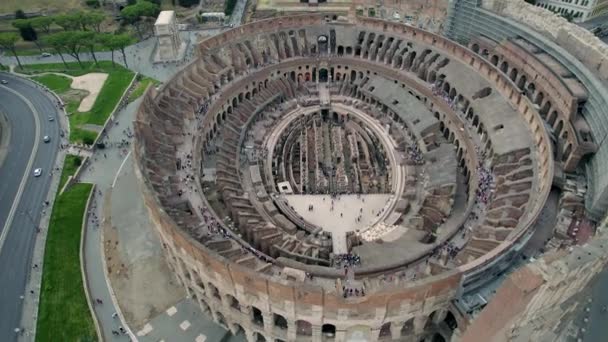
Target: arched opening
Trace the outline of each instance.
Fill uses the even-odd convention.
[[[322,35],[317,38],[317,39],[319,50],[319,54],[323,55],[328,53],[328,40],[327,36],[323,35]]]
[[[233,325],[232,334],[235,335],[241,335],[245,333],[245,332],[242,326],[237,323],[234,323]]]
[[[208,316],[212,315],[211,314],[211,310],[209,306],[205,301],[201,299],[200,301],[200,305],[204,314]]]
[[[473,44],[471,48],[473,52],[478,53],[479,53],[479,49],[480,49],[478,44],[474,43],[476,44]]]
[[[229,302],[230,307],[236,309],[236,310],[240,310],[240,304],[238,300],[233,296],[231,295],[227,295],[226,297],[228,304]]]
[[[345,49],[347,55],[351,55],[353,50],[352,51],[352,47],[348,46],[350,47],[346,47],[346,51]]]
[[[446,342],[445,338],[440,334],[439,333],[435,333],[433,336],[431,341],[434,342]]]
[[[299,336],[312,336],[312,324],[306,321],[302,320],[298,320],[295,322],[296,326],[296,334]]]
[[[534,99],[533,95],[534,96],[536,90],[535,88],[535,84],[531,82],[530,82],[527,88],[527,95],[531,101],[532,100]]]
[[[227,328],[228,328],[228,326],[226,322],[225,318],[222,313],[218,311],[216,314],[217,320],[219,324]]]
[[[509,76],[512,81],[515,82],[517,78],[518,74],[518,70],[516,68],[512,68],[510,74],[510,76]]]
[[[287,320],[283,316],[278,314],[274,314],[273,319],[274,317],[274,325],[279,328],[282,329],[287,329],[288,323],[287,325]]]
[[[338,56],[342,56],[344,53],[344,47],[342,46],[338,46],[337,52],[338,54]]]
[[[558,116],[557,111],[552,111],[550,115],[549,116],[548,121],[547,121],[550,126],[553,126]]]
[[[263,316],[261,310],[260,310],[257,308],[252,306],[252,322],[257,325],[263,327]]]
[[[499,59],[497,55],[492,55],[491,59],[490,60],[491,63],[495,66],[499,65],[498,64],[498,61]]]
[[[255,341],[258,342],[265,342],[267,341],[265,337],[260,333],[259,332],[255,332],[254,335]]]
[[[544,94],[542,91],[538,93],[534,101],[535,104],[539,105],[543,102],[544,98]]]
[[[458,328],[458,324],[455,317],[451,311],[448,311],[444,320],[444,321],[452,331]]]
[[[508,69],[508,63],[505,61],[504,60],[501,64],[500,70],[504,73],[507,73]]]
[[[295,71],[291,71],[290,74],[291,80],[295,82],[296,80],[296,75]]]
[[[219,290],[211,283],[209,283],[208,286],[211,290],[212,296],[216,298],[221,300],[221,295],[220,297]]]
[[[473,123],[472,121],[473,126],[477,127],[479,123],[479,119],[477,115],[475,115],[473,119]]]
[[[322,325],[322,335],[325,337],[332,338],[334,337],[336,332],[336,328],[334,325],[330,324],[326,324]]]
[[[391,322],[388,322],[383,324],[380,330],[379,336],[380,338],[385,337],[390,337],[391,335]]]
[[[414,318],[412,318],[410,319],[404,323],[401,329],[400,333],[402,337],[406,336],[410,336],[413,333],[414,329]]]
[[[560,120],[556,127],[555,131],[556,135],[556,136],[560,136],[564,126],[564,124],[563,120]]]
[[[527,79],[525,75],[522,75],[519,80],[518,84],[517,85],[519,89],[523,90],[527,81]]]
[[[321,68],[319,71],[319,82],[327,82],[328,80],[328,70],[325,68]]]

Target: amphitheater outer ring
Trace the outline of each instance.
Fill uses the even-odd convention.
[[[227,327],[234,331],[237,324],[244,328],[249,338],[256,332],[268,337],[290,340],[294,331],[293,322],[297,320],[306,320],[312,324],[312,341],[320,340],[320,330],[323,323],[336,325],[336,340],[344,339],[350,327],[360,324],[368,326],[376,338],[383,323],[390,322],[397,323],[413,318],[415,330],[419,330],[420,322],[431,313],[451,307],[449,301],[456,296],[461,283],[467,275],[480,272],[507,252],[516,244],[528,236],[529,229],[536,220],[549,194],[554,168],[549,138],[539,115],[529,101],[518,92],[516,85],[492,65],[465,47],[441,37],[422,30],[400,24],[365,18],[356,18],[355,23],[371,30],[399,33],[408,38],[431,44],[477,70],[484,77],[516,108],[536,134],[534,138],[539,147],[539,192],[535,198],[535,203],[518,231],[487,254],[465,265],[438,275],[396,286],[390,286],[361,298],[356,302],[351,301],[345,302],[340,298],[323,292],[320,288],[307,284],[280,281],[258,274],[247,268],[231,263],[193,239],[178,226],[162,207],[152,186],[146,177],[146,167],[142,163],[146,153],[140,141],[135,142],[135,152],[138,178],[142,181],[144,198],[152,220],[166,246],[168,262],[186,287],[196,286],[196,281],[186,285],[184,273],[194,269],[205,285],[211,283],[222,290],[222,300],[217,300],[209,295],[200,300],[211,304],[213,318],[218,321],[218,312],[230,319]],[[202,54],[214,46],[225,43],[248,32],[255,32],[294,28],[315,24],[319,25],[327,21],[323,15],[306,15],[265,20],[239,27],[202,42],[199,48]],[[253,304],[261,310],[267,323],[274,312],[288,318],[288,329],[284,333],[266,324],[262,327],[252,324],[247,307]],[[228,295],[235,296],[242,304],[242,310],[235,310],[225,305],[223,298]],[[364,318],[345,321],[341,310],[351,310],[354,305]],[[148,90],[144,101],[153,101],[154,90]],[[159,91],[162,92],[182,75],[183,71]],[[145,114],[140,108],[137,121],[145,121]],[[399,313],[387,315],[387,311]],[[200,293],[206,293],[199,287]],[[457,321],[464,318],[457,316]]]

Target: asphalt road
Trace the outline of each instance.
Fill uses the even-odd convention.
[[[11,134],[8,154],[0,170],[0,335],[2,341],[16,341],[17,337],[14,331],[20,326],[22,311],[22,300],[20,296],[31,296],[30,289],[25,288],[31,266],[31,259],[38,225],[43,209],[43,203],[49,189],[51,181],[50,172],[54,166],[59,144],[58,110],[53,99],[42,90],[38,89],[33,83],[13,75],[0,72],[0,78],[8,81],[8,85],[0,85],[0,110],[6,114],[11,127]],[[41,177],[33,177],[33,170],[37,168],[43,168]],[[48,143],[43,143],[43,135],[49,135],[52,140]],[[37,134],[34,114],[38,116],[39,130]],[[53,117],[54,121],[49,121],[49,116]]]

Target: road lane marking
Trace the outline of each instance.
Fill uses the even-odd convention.
[[[12,223],[13,218],[17,209],[19,203],[27,180],[30,175],[32,166],[33,163],[38,150],[40,137],[40,121],[38,112],[30,101],[18,92],[5,86],[0,86],[1,88],[11,92],[23,100],[29,108],[34,117],[35,125],[35,137],[34,146],[31,152],[25,172],[23,176],[8,216],[0,236],[0,253],[1,251],[5,240]]]
[[[131,151],[129,151],[127,155],[122,162],[116,174],[111,187],[114,188],[115,185],[119,175],[125,163],[129,157],[131,153]]]

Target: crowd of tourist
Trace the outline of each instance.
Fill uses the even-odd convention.
[[[348,253],[344,254],[338,254],[334,255],[332,262],[335,267],[338,268],[344,268],[356,266],[360,266],[361,262],[361,260],[359,256],[355,254],[351,253]]]
[[[417,146],[413,145],[408,145],[406,149],[407,155],[410,161],[414,162],[416,165],[420,165],[424,164],[424,162],[421,151],[419,150]]]
[[[479,182],[478,188],[476,192],[476,201],[484,204],[487,204],[490,198],[493,191],[494,183],[494,177],[491,171],[486,167],[481,164],[477,168],[476,172],[478,176]]]

